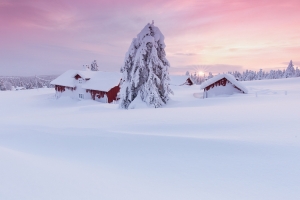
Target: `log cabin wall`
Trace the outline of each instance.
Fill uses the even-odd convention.
[[[73,91],[76,90],[76,87],[69,87],[65,86],[55,85],[55,90],[58,92],[65,92],[67,88],[67,90],[69,90]]]
[[[65,86],[55,85],[55,90],[58,92],[64,92],[65,90]]]
[[[107,93],[102,91],[92,90],[87,89],[86,92],[90,93],[91,94],[91,98],[94,100],[96,100],[96,96],[98,98],[103,98]]]

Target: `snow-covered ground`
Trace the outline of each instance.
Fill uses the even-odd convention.
[[[76,101],[68,98],[54,99],[54,89],[46,89],[0,92],[0,200],[41,199],[69,200],[83,199],[128,200],[167,200],[200,200],[249,200],[298,200],[300,196],[300,78],[243,82],[250,93],[224,97],[201,99],[202,94],[198,86],[173,86],[175,94],[167,107],[156,109],[147,109],[120,110],[116,104],[103,104],[92,101]]]

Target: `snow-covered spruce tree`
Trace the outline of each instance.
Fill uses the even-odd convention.
[[[295,71],[295,77],[300,77],[300,69],[299,71],[298,66]]]
[[[212,72],[209,72],[209,74],[207,78],[208,79],[215,77],[214,76],[213,77]]]
[[[294,66],[292,60],[289,62],[289,64],[286,70],[285,71],[284,75],[283,76],[284,78],[288,78],[296,76],[295,75],[295,71]]]
[[[155,27],[153,21],[152,24],[147,24],[137,36],[137,38],[134,38],[125,57],[124,65],[122,66],[121,71],[123,74],[120,95],[120,107],[125,109],[132,108],[130,105],[135,99],[144,101],[149,106],[157,108],[162,106],[168,102],[170,93],[173,93],[169,86],[169,76],[168,69],[170,66],[166,58],[165,50],[164,36],[157,27]]]
[[[91,64],[91,71],[99,71],[99,68],[95,59]]]
[[[12,86],[13,87],[11,83],[7,81],[5,81],[4,84],[5,90],[12,90]]]
[[[262,80],[264,77],[264,73],[262,69],[261,68],[259,72],[257,72],[256,76],[256,80]]]

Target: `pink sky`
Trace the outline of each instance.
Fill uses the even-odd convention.
[[[183,73],[188,70],[192,72],[201,68],[214,73],[231,70],[260,69],[270,69],[285,68],[292,58],[296,66],[300,66],[300,0],[193,0],[189,1],[171,0],[93,0],[89,1],[69,0],[53,0],[49,1],[35,0],[0,0],[0,75],[10,75],[59,74],[68,69],[81,69],[82,64],[89,64],[96,59],[101,70],[118,71],[123,63],[125,54],[132,40],[146,24],[153,20],[165,36],[167,57],[172,67],[171,73]]]

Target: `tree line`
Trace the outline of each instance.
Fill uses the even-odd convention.
[[[265,71],[262,69],[258,70],[260,71],[247,70],[243,72],[233,71],[226,72],[229,74],[232,74],[237,80],[242,81],[265,80],[263,79],[280,79],[285,78],[300,77],[300,71],[298,67],[295,69],[294,65],[292,60],[291,60],[288,65],[286,69],[280,70],[281,69],[275,70]],[[194,82],[196,84],[200,84],[206,80],[207,80],[213,77],[213,75],[210,71],[207,77],[204,73],[204,75],[200,75],[195,72],[194,74],[190,74],[189,72],[186,72],[186,75],[189,75]]]
[[[11,90],[14,88],[32,89],[39,88],[47,87],[49,88],[54,86],[50,85],[50,82],[56,78],[58,76],[50,75],[46,75],[44,76],[31,76],[27,77],[15,76],[1,76],[0,79],[0,90],[4,91],[5,90]]]

